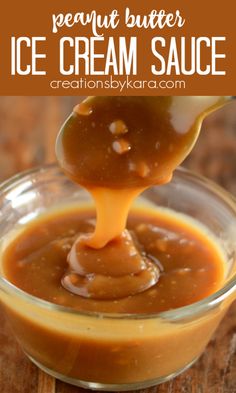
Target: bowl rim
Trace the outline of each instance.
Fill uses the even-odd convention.
[[[155,313],[146,314],[116,313],[111,313],[88,311],[79,311],[71,307],[58,305],[31,295],[17,287],[0,274],[0,289],[5,293],[21,298],[22,300],[47,310],[56,311],[63,313],[71,314],[83,317],[90,317],[98,319],[139,320],[162,319],[170,321],[176,321],[192,317],[196,315],[201,314],[220,305],[224,300],[236,291],[236,274],[221,288],[217,291],[201,300],[186,306],[184,306],[166,311]],[[174,171],[174,176],[184,176],[199,185],[206,190],[210,191],[217,196],[231,208],[236,218],[236,198],[221,187],[212,181],[187,169],[180,166]],[[0,186],[0,196],[4,197],[4,193],[9,192],[10,189],[25,180],[31,175],[42,172],[42,174],[51,170],[55,171],[64,177],[65,175],[56,162],[39,166],[33,168],[19,173],[4,182]]]

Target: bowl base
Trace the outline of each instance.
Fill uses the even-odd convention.
[[[80,380],[73,378],[65,376],[57,372],[46,367],[27,354],[26,355],[35,365],[46,373],[57,379],[69,384],[87,389],[99,391],[128,391],[142,389],[151,387],[168,381],[174,378],[188,369],[197,361],[199,357],[195,358],[193,361],[182,368],[173,373],[166,376],[156,378],[156,379],[149,380],[132,383],[110,384],[93,382]]]

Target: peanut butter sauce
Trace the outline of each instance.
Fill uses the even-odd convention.
[[[200,130],[201,123],[206,114],[223,104],[227,97],[91,97],[75,107],[73,112],[64,125],[57,139],[56,150],[58,161],[67,176],[87,189],[92,195],[95,201],[97,214],[95,231],[91,234],[81,235],[74,244],[68,256],[68,270],[62,280],[63,286],[70,291],[81,296],[97,299],[103,298],[110,299],[133,295],[146,290],[156,284],[160,275],[159,267],[147,255],[136,248],[131,235],[125,229],[130,206],[135,198],[146,188],[154,184],[161,185],[169,181],[175,168],[181,163],[193,146]],[[112,267],[101,274],[99,266],[123,263],[123,260],[130,267],[130,271],[117,278]],[[83,272],[82,265],[88,257],[91,271],[87,275]],[[139,268],[132,268],[134,259],[139,260]],[[99,258],[93,258],[95,248]],[[131,254],[131,250],[135,250],[135,259]]]
[[[53,213],[44,215],[27,226],[9,245],[4,253],[3,260],[4,273],[8,280],[26,292],[50,302],[74,308],[81,311],[91,311],[109,313],[151,314],[191,304],[209,295],[219,289],[224,281],[225,273],[224,256],[214,239],[194,221],[189,220],[186,216],[163,210],[139,208],[130,210],[124,242],[119,238],[114,239],[104,249],[95,249],[78,242],[78,234],[84,236],[94,231],[95,213],[92,209],[59,210]],[[158,274],[158,281],[149,288],[145,287],[151,280],[152,275]],[[61,276],[69,277],[68,287],[61,283]],[[69,252],[70,257],[71,270],[68,274],[67,256]],[[136,275],[138,279],[132,280]]]

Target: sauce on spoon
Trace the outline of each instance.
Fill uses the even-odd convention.
[[[144,291],[154,285],[159,279],[159,267],[140,252],[138,244],[125,229],[128,212],[133,201],[143,190],[152,185],[160,185],[170,181],[173,171],[184,159],[193,147],[199,133],[202,121],[206,115],[223,104],[230,97],[217,97],[90,97],[75,107],[73,112],[63,126],[57,139],[56,150],[58,161],[67,176],[87,189],[92,195],[95,201],[97,214],[95,231],[91,234],[81,235],[74,243],[68,257],[69,268],[62,281],[63,285],[69,290],[82,296],[98,298],[102,292],[104,298],[111,298],[112,294],[108,282],[120,286],[119,298]],[[98,262],[90,263],[90,276],[86,275],[83,270],[84,261],[94,254],[94,249],[99,250],[100,260],[110,266],[104,275],[96,273]],[[125,261],[128,267],[119,278],[112,281],[114,277],[113,266],[116,253],[120,256],[120,261]],[[75,286],[71,280],[72,274],[78,277]]]

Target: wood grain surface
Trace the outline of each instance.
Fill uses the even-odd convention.
[[[54,161],[54,142],[59,127],[71,110],[71,109],[82,97],[0,97],[0,181],[5,179],[20,171],[42,163]],[[236,393],[236,301],[232,306],[212,339],[203,355],[194,366],[180,376],[169,382],[149,389],[144,389],[139,393]],[[232,103],[225,108],[210,116],[204,123],[200,138],[190,157],[186,160],[185,165],[199,173],[203,174],[216,181],[236,196],[236,103]],[[58,381],[42,372],[28,360],[13,337],[11,330],[0,308],[0,393],[81,393],[85,390]]]

